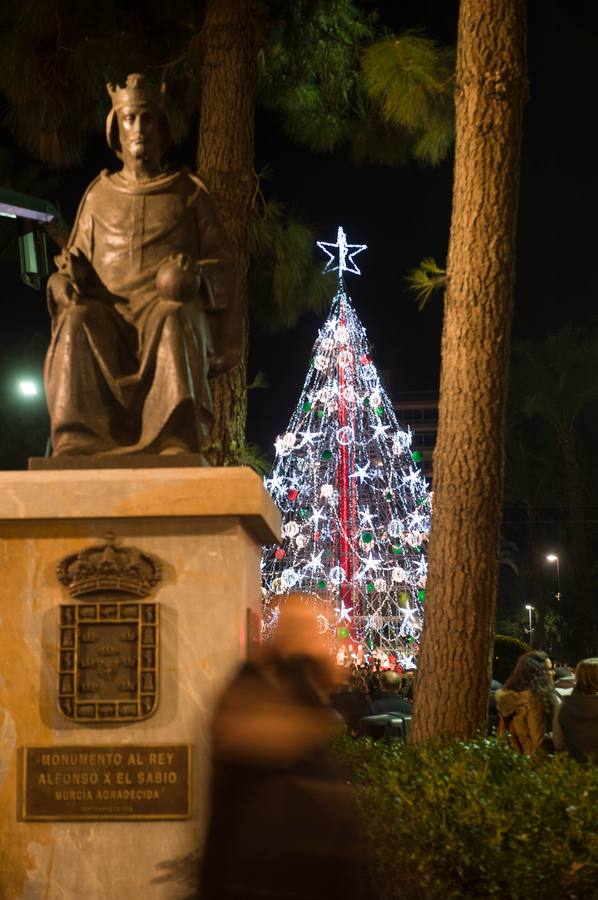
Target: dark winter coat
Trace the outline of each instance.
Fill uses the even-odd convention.
[[[370,702],[368,709],[367,715],[372,716],[392,714],[412,716],[413,707],[414,706],[397,693],[386,692]]]
[[[598,763],[598,694],[589,694],[575,693],[564,698],[555,722],[553,738],[555,749],[568,751],[574,758],[581,762],[593,761]]]
[[[365,880],[364,856],[359,823],[351,789],[325,745],[286,766],[264,763],[236,763],[215,751],[210,817],[202,869],[201,900],[330,900],[337,896],[352,900],[366,900],[371,896]],[[244,706],[244,697],[254,696],[257,702],[283,699],[290,711],[295,705],[322,711],[322,700],[311,689],[309,679],[300,664],[282,663],[275,669],[267,669],[258,664],[247,664],[224,693],[218,708],[235,708],[239,717],[252,715],[252,708]],[[337,721],[331,710],[331,721]]]

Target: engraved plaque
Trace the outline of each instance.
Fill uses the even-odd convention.
[[[85,605],[61,606],[58,700],[61,712],[67,717],[81,722],[126,721],[143,719],[151,715],[156,708],[158,677],[157,667],[158,653],[158,604],[143,602],[132,604],[99,602]]]
[[[149,717],[156,710],[158,698],[158,648],[159,625],[158,604],[145,599],[161,579],[161,567],[159,561],[135,547],[121,546],[113,533],[109,533],[104,541],[63,558],[57,568],[58,578],[67,588],[74,602],[60,606],[58,669],[58,707],[67,718],[87,724],[118,721],[135,721]]]
[[[23,747],[22,818],[28,820],[108,820],[127,819],[134,820],[185,819],[191,816],[191,745],[126,745],[97,746]]]

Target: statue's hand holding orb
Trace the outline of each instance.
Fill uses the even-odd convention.
[[[201,282],[201,277],[199,265],[189,257],[180,253],[172,255],[160,265],[156,277],[156,288],[161,298],[182,303],[197,299]]]

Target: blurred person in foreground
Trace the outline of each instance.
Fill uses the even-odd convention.
[[[579,662],[575,670],[576,684],[572,694],[564,698],[560,708],[554,718],[553,729],[554,748],[558,751],[566,750],[579,762],[591,761],[598,764],[598,658],[587,658]]]
[[[532,650],[520,656],[511,675],[495,695],[499,719],[497,732],[498,736],[505,736],[516,750],[530,756],[540,747],[551,751],[552,744],[550,735],[554,713],[560,703],[553,687],[553,667],[550,659],[544,651]]]
[[[343,779],[328,748],[331,738],[339,731],[339,715],[328,705],[335,678],[335,667],[317,627],[317,612],[310,598],[295,593],[286,597],[273,638],[262,647],[257,658],[245,664],[221,697],[212,723],[213,774],[211,812],[203,861],[200,897],[204,900],[325,900],[336,897],[358,900],[371,896],[364,877],[363,844],[351,789]]]

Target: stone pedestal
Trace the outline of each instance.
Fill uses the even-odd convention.
[[[261,602],[259,567],[261,545],[277,540],[280,517],[257,475],[248,469],[170,469],[40,471],[0,473],[0,551],[2,587],[0,602],[0,900],[151,900],[189,897],[195,858],[201,843],[207,809],[208,750],[207,729],[212,703],[225,681],[246,654],[248,610],[259,616]],[[140,721],[72,721],[59,710],[59,653],[61,605],[79,603],[58,580],[56,565],[64,558],[102,541],[110,531],[118,543],[139,549],[161,563],[161,580],[147,599],[158,604],[160,622],[158,701],[155,713]],[[103,821],[31,821],[23,819],[23,747],[154,747],[161,745],[190,745],[192,764],[191,817],[179,820]]]

